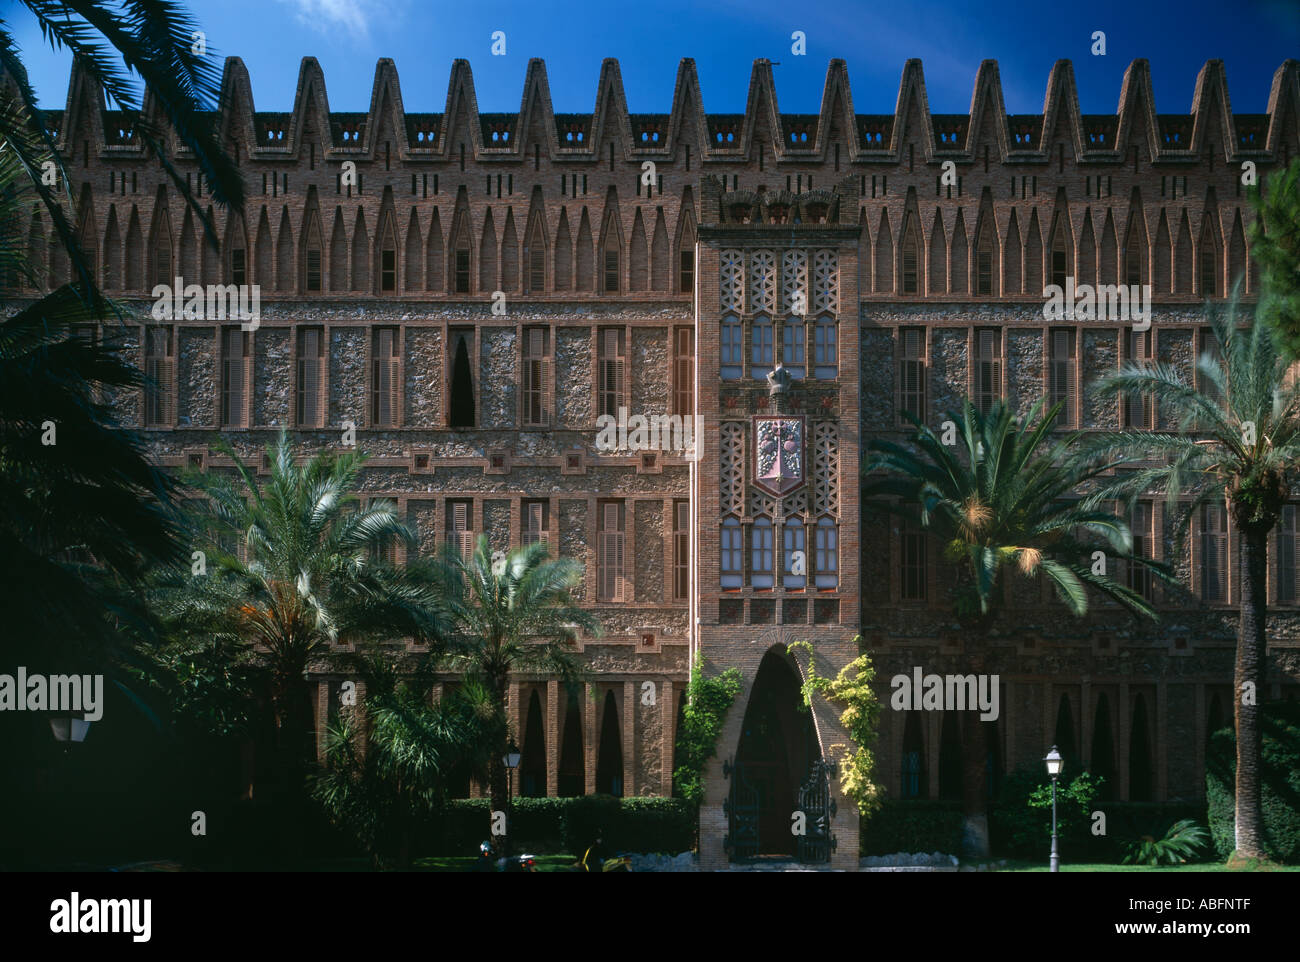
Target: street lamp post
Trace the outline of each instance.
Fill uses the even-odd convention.
[[[1049,872],[1059,872],[1059,863],[1057,821],[1057,797],[1056,788],[1058,778],[1062,772],[1064,760],[1054,744],[1045,758],[1048,773],[1052,782],[1052,824],[1051,849],[1049,867]]]
[[[508,856],[511,852],[511,830],[510,821],[513,803],[513,773],[520,763],[521,755],[516,746],[511,744],[501,759],[506,769],[508,777],[506,830],[503,847],[503,854]]]

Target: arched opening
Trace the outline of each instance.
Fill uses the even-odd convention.
[[[619,796],[623,795],[623,760],[620,715],[613,691],[608,691],[604,701],[597,756],[596,781],[596,793]]]
[[[953,712],[944,712],[942,721],[940,743],[939,772],[939,798],[945,800],[960,800],[962,796],[962,758],[961,741],[958,715]]]
[[[1153,801],[1153,771],[1148,719],[1145,698],[1139,693],[1134,700],[1130,732],[1129,769],[1129,801]]]
[[[469,341],[471,334],[467,332],[453,332],[452,337],[455,345],[450,387],[449,422],[450,427],[473,427],[475,423],[475,407],[472,368],[470,360]]]
[[[745,713],[731,781],[729,840],[733,860],[758,856],[796,856],[797,837],[791,832],[791,815],[799,806],[799,788],[821,757],[811,713],[803,709],[800,679],[789,657],[771,650],[762,658]],[[815,816],[807,815],[810,831]]]
[[[928,784],[923,737],[919,712],[908,712],[904,730],[901,772],[901,798],[928,798]]]
[[[537,689],[533,689],[530,696],[525,726],[521,766],[520,794],[525,797],[541,797],[546,795],[546,752],[544,728],[540,698]]]
[[[583,795],[585,790],[585,769],[581,706],[577,695],[571,693],[568,698],[563,723],[558,775],[557,794],[563,797]]]
[[[1062,694],[1058,707],[1054,736],[1054,742],[1065,761],[1065,771],[1077,773],[1079,769],[1078,762],[1077,742],[1073,717],[1068,695]]]
[[[1103,780],[1099,792],[1099,798],[1103,801],[1113,801],[1117,799],[1116,771],[1112,730],[1107,694],[1098,694],[1095,711],[1090,772]]]

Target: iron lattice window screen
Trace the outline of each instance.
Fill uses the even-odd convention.
[[[524,329],[523,383],[522,388],[524,425],[532,427],[546,427],[551,423],[550,406],[552,367],[552,359],[550,355],[550,332],[547,328],[532,327]]]
[[[296,417],[298,425],[304,427],[322,427],[324,423],[324,366],[325,362],[324,333],[321,328],[303,328],[298,333],[296,404]]]
[[[613,328],[606,328],[599,330],[599,414],[617,417],[620,407],[624,406],[625,372],[624,345],[624,331]]]
[[[974,333],[973,393],[978,410],[986,415],[1002,395],[1002,346],[1000,329],[976,329]]]

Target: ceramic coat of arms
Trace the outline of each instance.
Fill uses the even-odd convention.
[[[755,444],[754,483],[773,494],[780,496],[805,482],[804,442],[805,436],[803,416],[761,416],[754,416]]]

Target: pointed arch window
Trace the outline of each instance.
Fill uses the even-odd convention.
[[[474,334],[473,329],[453,329],[448,333],[452,347],[452,364],[449,381],[450,390],[449,405],[449,426],[454,428],[473,427],[475,423],[475,404],[472,368],[472,341]]]
[[[977,240],[976,259],[976,293],[980,295],[991,295],[993,286],[993,254],[992,231],[985,225],[981,230]]]
[[[904,237],[902,247],[902,294],[914,294],[918,292],[918,245],[914,225],[909,222]]]
[[[528,287],[528,293],[544,293],[546,289],[546,246],[540,218],[535,220],[528,241],[528,247],[526,252]]]
[[[1202,233],[1199,255],[1199,274],[1201,293],[1203,297],[1218,297],[1218,258],[1213,239],[1212,229],[1207,217]]]
[[[1058,224],[1053,236],[1051,255],[1051,283],[1064,289],[1068,272],[1067,255],[1064,232],[1062,226]]]

